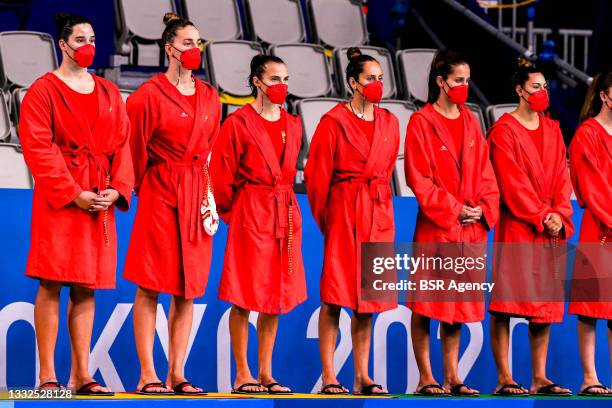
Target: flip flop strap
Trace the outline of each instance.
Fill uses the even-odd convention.
[[[89,391],[93,388],[97,386],[101,386],[97,381],[93,381],[86,384],[85,384],[76,391],[79,392],[85,392]]]
[[[456,393],[460,393],[461,388],[465,387],[467,390],[471,390],[471,389],[467,384],[461,383],[459,384],[457,384],[451,387],[451,392]]]
[[[39,385],[39,388],[49,388],[54,387],[61,388],[61,383],[58,381],[49,381]]]
[[[140,392],[146,392],[149,388],[156,387],[166,388],[165,384],[161,382],[151,382],[153,383],[148,383],[141,387]]]
[[[553,383],[542,387],[537,390],[538,393],[553,393],[553,392],[552,389],[556,387],[561,388],[561,387],[559,384]],[[557,394],[555,391],[554,393]],[[558,392],[561,393],[563,392]]]
[[[362,388],[362,393],[364,393],[364,391],[371,392],[372,392],[373,389],[376,388],[380,389],[382,391],[383,389],[381,385],[377,384],[371,384]]]
[[[330,389],[331,388],[336,388],[342,390],[344,393],[345,388],[342,384],[338,383],[336,384],[328,384],[321,389],[321,392],[324,392]]]
[[[587,393],[591,390],[595,389],[599,389],[608,390],[608,388],[602,384],[596,384],[598,385],[593,385],[585,387],[586,388],[581,391],[583,393]],[[597,394],[599,394],[598,392]],[[605,394],[604,392],[603,394]]]
[[[241,385],[235,390],[240,391],[244,391],[244,388],[247,387],[261,387],[261,384],[257,383],[245,383]]]
[[[188,386],[195,388],[191,382],[187,381],[184,381],[180,383],[173,387],[173,390],[176,392],[185,392],[184,389]]]
[[[422,387],[421,388],[418,392],[421,393],[424,391],[435,388],[436,389],[444,390],[444,389],[441,385],[437,384],[430,384]]]
[[[505,384],[500,388],[498,392],[503,392],[504,390],[513,389],[519,389],[523,390],[523,389],[522,385],[518,384]]]

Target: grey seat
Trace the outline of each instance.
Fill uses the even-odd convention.
[[[317,45],[299,43],[297,44],[286,44],[276,45],[270,48],[271,54],[280,58],[286,63],[289,73],[289,94],[298,98],[304,98],[323,97],[329,95],[332,91],[332,82],[326,55],[323,46]]]
[[[395,72],[391,55],[389,51],[384,48],[365,46],[361,46],[360,49],[363,54],[372,56],[379,62],[383,71],[384,79],[383,99],[387,99],[394,98],[397,93],[397,89],[395,77]],[[348,59],[346,55],[347,48],[339,48],[334,51],[334,58],[336,70],[337,88],[341,96],[345,98],[350,94],[350,90],[346,80],[346,68],[348,64]]]
[[[472,113],[474,113],[478,120],[480,124],[482,133],[484,137],[486,135],[487,129],[485,118],[482,110],[478,104],[474,103],[465,103],[465,106],[469,108]]]
[[[14,117],[16,122],[18,122],[20,109],[24,98],[27,92],[28,88],[15,88],[11,94],[11,106],[9,109]]]
[[[208,41],[213,41],[236,40],[242,38],[242,30],[238,6],[235,0],[182,0],[182,8],[186,18],[193,22],[198,29],[203,40]]]
[[[405,170],[404,165],[405,159],[403,155],[399,155],[396,162],[394,174],[393,176],[394,178],[395,194],[399,196],[410,197],[414,197],[414,194],[410,188],[406,183],[405,174]]]
[[[25,162],[20,146],[16,144],[0,143],[0,188],[15,189],[31,189],[33,186],[33,179]]]
[[[14,142],[15,130],[12,123],[9,108],[3,96],[0,100],[0,142]]]
[[[298,168],[303,169],[309,152],[310,143],[322,116],[343,100],[335,98],[311,98],[298,101],[296,105],[296,110],[301,119],[304,135],[302,147],[298,160]]]
[[[7,89],[12,86],[23,87],[28,87],[39,77],[48,72],[55,70],[58,66],[57,56],[53,38],[49,34],[37,32],[21,31],[8,31],[0,33],[0,79],[3,89]]]
[[[398,66],[400,79],[401,79],[405,97],[422,102],[426,102],[428,94],[428,78],[431,64],[436,51],[435,49],[407,49],[396,52],[396,58]]]
[[[400,138],[399,149],[399,155],[404,155],[404,145],[407,126],[409,121],[412,114],[417,111],[416,107],[413,103],[405,101],[395,100],[388,100],[380,103],[380,107],[388,109],[392,113],[398,118],[399,124],[399,134]]]
[[[268,44],[291,43],[302,42],[306,37],[303,17],[300,2],[299,0],[244,0],[247,19],[251,36],[251,40],[262,42]]]
[[[368,34],[365,17],[360,0],[308,0],[308,5],[311,24],[314,37],[317,42],[333,48],[355,46],[367,43],[368,39]]]
[[[133,93],[133,90],[125,89],[120,89],[120,93],[124,103],[127,102],[127,98]]]
[[[176,12],[174,0],[116,0],[116,18],[118,37],[116,47],[119,54],[130,55],[130,61],[131,65],[150,66],[160,66],[164,64],[165,58],[161,48],[161,38],[164,28],[163,17],[166,12]]]
[[[518,104],[514,103],[508,104],[501,104],[491,105],[487,107],[486,111],[486,115],[489,121],[489,125],[491,126],[505,113],[509,113],[513,111],[517,108]]]
[[[245,41],[220,41],[207,44],[205,49],[206,57],[206,69],[211,83],[222,91],[234,96],[242,97],[250,95],[251,91],[248,85],[248,78],[250,71],[250,61],[255,55],[263,53],[263,49],[258,43]]]

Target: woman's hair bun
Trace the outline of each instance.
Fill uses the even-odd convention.
[[[347,49],[346,54],[349,61],[354,58],[356,58],[362,56],[362,53],[360,49],[356,47],[351,47]]]
[[[171,12],[166,12],[163,18],[163,23],[166,25],[175,20],[179,20],[182,18],[175,13]]]
[[[534,67],[534,65],[532,61],[528,59],[523,57],[519,57],[517,61],[517,65],[519,69],[522,68],[529,68]]]

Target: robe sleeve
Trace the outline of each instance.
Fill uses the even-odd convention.
[[[117,113],[118,131],[118,138],[111,165],[110,183],[110,187],[119,192],[120,197],[115,203],[116,207],[122,211],[127,211],[130,206],[134,181],[134,171],[130,147],[130,123],[126,112],[125,107],[118,90],[116,90],[115,101],[115,109]]]
[[[53,141],[52,109],[50,96],[45,92],[43,84],[37,83],[29,89],[24,99],[20,113],[19,132],[24,158],[35,180],[35,187],[42,195],[51,208],[58,210],[70,204],[80,195],[83,190],[74,179],[67,166],[59,146]]]
[[[489,149],[487,144],[483,137],[481,144],[481,151],[479,155],[480,160],[479,164],[481,171],[481,177],[478,196],[479,200],[476,205],[482,207],[483,217],[483,222],[490,231],[497,222],[499,217],[499,211],[500,195],[495,175],[489,156]]]
[[[441,228],[449,229],[456,224],[464,205],[456,199],[454,195],[435,183],[433,170],[434,164],[430,155],[430,151],[427,147],[426,138],[433,136],[423,118],[416,114],[411,117],[408,125],[404,149],[405,159],[404,163],[406,182],[416,196],[421,211],[433,222]]]
[[[333,178],[334,170],[334,159],[336,148],[336,140],[338,134],[341,130],[333,118],[328,117],[324,117],[320,122],[317,127],[310,146],[308,159],[305,167],[304,174],[307,193],[311,211],[322,233],[325,231],[325,221],[327,202],[331,183]]]
[[[562,233],[567,239],[574,233],[574,227],[571,218],[573,213],[573,209],[571,203],[572,186],[569,173],[565,143],[558,123],[555,122],[555,132],[556,144],[558,149],[557,175],[555,180],[554,205],[551,212],[556,212],[561,215],[563,223],[563,228]]]
[[[148,156],[147,145],[155,128],[155,112],[152,111],[151,97],[147,89],[142,87],[137,91],[128,97],[126,107],[130,125],[130,143],[134,173],[134,192],[138,195],[143,178],[147,168]]]
[[[218,137],[215,142],[211,152],[210,169],[215,200],[220,217],[229,224],[231,217],[231,212],[236,191],[236,183],[239,173],[239,168],[241,156],[241,147],[238,135],[240,131],[238,121],[234,116],[230,116],[225,121],[221,127]]]
[[[586,132],[590,132],[583,127],[578,130],[570,146],[570,162],[571,178],[577,194],[581,199],[585,207],[592,211],[596,218],[606,226],[610,230],[612,230],[612,211],[609,209],[612,202],[612,186],[608,180],[608,176],[602,172],[594,158],[597,157],[597,148],[593,141]]]
[[[519,165],[516,155],[514,138],[502,127],[494,127],[489,134],[491,161],[497,180],[502,199],[514,216],[531,225],[540,233],[544,232],[544,220],[551,210],[542,200],[531,184],[525,170]]]

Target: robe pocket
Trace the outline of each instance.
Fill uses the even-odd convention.
[[[373,213],[374,217],[373,221],[376,227],[379,232],[386,232],[394,230],[394,214],[391,200],[388,200],[386,203],[374,204],[374,211]]]
[[[276,210],[273,195],[267,192],[257,192],[242,195],[239,203],[240,209],[240,217],[239,224],[245,228],[260,233],[271,234],[275,232],[276,218]],[[232,219],[233,223],[239,220]],[[236,212],[236,207],[232,212]]]

